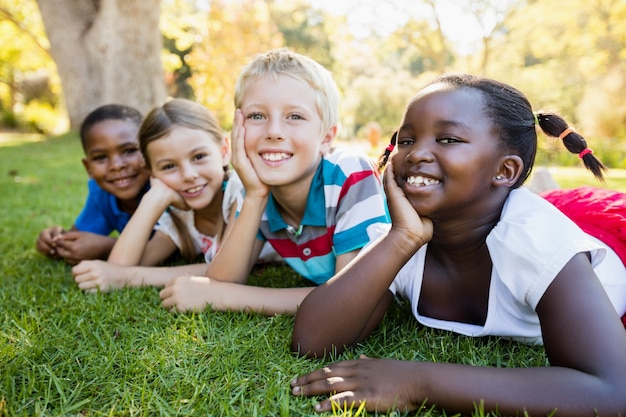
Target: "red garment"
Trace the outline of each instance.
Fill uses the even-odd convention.
[[[586,186],[573,189],[557,189],[541,193],[540,195],[557,207],[580,227],[585,232],[597,238],[613,249],[626,266],[626,194],[615,191],[593,187]],[[626,313],[621,319],[626,328]]]

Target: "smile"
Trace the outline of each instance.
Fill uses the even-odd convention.
[[[441,182],[438,180],[421,176],[411,176],[406,179],[406,183],[410,185],[421,186],[427,186],[439,184]]]
[[[267,161],[274,162],[290,159],[292,155],[284,152],[279,152],[277,153],[264,153],[260,154],[261,158]]]
[[[204,186],[205,185],[201,185],[185,190],[184,192],[188,194],[193,194],[198,192],[202,190]]]
[[[127,177],[125,178],[124,178],[112,180],[110,181],[117,187],[125,187],[132,183],[134,179],[133,177]]]

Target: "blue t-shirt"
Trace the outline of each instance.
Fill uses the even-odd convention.
[[[121,210],[118,205],[116,196],[102,189],[95,180],[89,178],[88,185],[88,195],[84,207],[74,223],[77,230],[108,236],[114,231],[121,232],[124,228],[130,219],[131,215]],[[150,187],[148,182],[142,191],[140,197],[144,195]]]

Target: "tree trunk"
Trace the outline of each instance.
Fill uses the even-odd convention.
[[[102,104],[117,103],[132,106],[145,113],[155,106],[162,104],[166,97],[166,91],[161,60],[162,40],[159,26],[160,0],[37,0],[50,44],[50,52],[56,64],[72,129],[78,129],[84,118],[91,111]]]

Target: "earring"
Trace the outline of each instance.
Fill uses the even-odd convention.
[[[497,180],[501,180],[503,177],[499,175],[496,175],[495,178]]]

